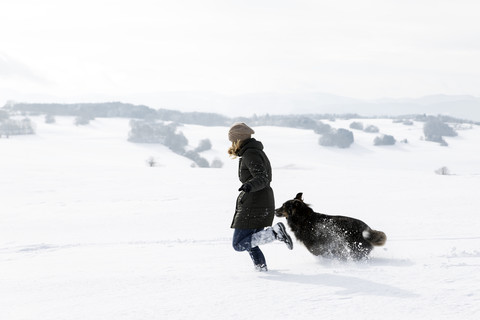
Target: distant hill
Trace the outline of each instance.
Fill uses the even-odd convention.
[[[270,114],[338,114],[354,113],[365,116],[395,116],[407,114],[424,114],[435,115],[442,114],[454,117],[476,121],[480,121],[480,98],[466,95],[434,95],[413,99],[394,99],[362,100],[322,93],[262,93],[235,95],[227,95],[205,92],[160,92],[134,97],[130,100],[148,101],[148,105],[155,108],[165,108],[179,110],[185,112],[213,112],[223,114],[230,117]]]
[[[389,115],[410,114],[425,114],[437,115],[439,114],[476,121],[480,121],[480,98],[471,96],[457,95],[433,95],[415,99],[383,99],[375,102],[377,106],[376,113],[380,110],[384,110],[385,114]]]
[[[265,93],[234,95],[226,95],[204,92],[161,92],[153,94],[145,94],[140,100],[147,100],[152,102],[147,105],[135,105],[116,102],[112,103],[80,104],[65,104],[8,103],[3,108],[7,110],[30,111],[35,110],[39,112],[49,109],[57,113],[65,113],[74,114],[85,110],[98,112],[100,104],[106,116],[120,116],[137,117],[154,116],[156,112],[163,110],[169,112],[176,110],[177,112],[190,113],[192,117],[198,117],[200,113],[215,114],[220,117],[218,124],[223,123],[227,117],[249,117],[253,115],[324,114],[357,114],[361,116],[387,117],[416,114],[438,115],[440,114],[473,121],[480,121],[480,98],[466,95],[434,95],[413,99],[383,99],[367,101],[327,94],[319,93],[291,94],[287,93]]]

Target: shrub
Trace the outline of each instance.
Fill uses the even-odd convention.
[[[396,142],[395,138],[393,136],[389,135],[383,135],[381,136],[377,136],[374,140],[374,144],[375,146],[386,145],[394,145]]]
[[[450,175],[450,172],[448,168],[446,167],[442,167],[436,170],[435,171],[436,174],[443,175]]]
[[[323,146],[335,146],[341,148],[348,148],[354,141],[354,137],[352,132],[348,130],[344,129],[337,129],[339,130],[332,131],[323,135],[319,140],[319,144]]]
[[[93,118],[89,116],[84,115],[80,115],[75,117],[74,123],[76,126],[83,125],[88,125]]]
[[[179,154],[183,154],[184,152],[184,147],[188,145],[188,141],[187,139],[182,132],[178,133],[170,132],[165,136],[164,145],[168,147],[174,152]]]
[[[377,127],[373,125],[371,125],[367,126],[364,130],[365,132],[370,133],[378,133],[379,131],[378,127]]]
[[[334,133],[327,133],[320,137],[319,142],[320,145],[329,147],[332,146],[332,147],[336,145],[335,142],[335,137]]]
[[[184,156],[194,161],[197,166],[204,168],[208,168],[209,166],[209,165],[208,161],[200,156],[197,152],[193,151],[188,151],[184,153]]]
[[[158,164],[157,163],[154,157],[151,157],[147,159],[146,162],[149,167],[154,167]]]
[[[206,151],[211,149],[212,147],[211,141],[208,139],[204,139],[200,141],[198,147],[194,150],[197,152],[201,152]]]
[[[324,122],[319,121],[317,124],[317,125],[314,130],[315,133],[320,134],[325,134],[331,132],[332,130],[331,126],[328,124],[322,123]]]
[[[209,168],[209,164],[208,162],[205,158],[199,157],[195,162],[199,167],[204,168]]]
[[[361,130],[363,130],[364,129],[363,124],[364,123],[358,122],[352,122],[349,127],[352,129]]]
[[[425,140],[429,141],[438,142],[443,146],[448,145],[443,138],[443,136],[452,136],[450,137],[457,136],[457,132],[445,123],[436,118],[431,118],[425,122],[423,131],[424,129]]]

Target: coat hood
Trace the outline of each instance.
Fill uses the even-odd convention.
[[[255,138],[251,138],[246,140],[242,143],[242,144],[238,153],[238,156],[242,156],[248,149],[254,149],[263,150],[263,145],[259,140],[258,142]]]

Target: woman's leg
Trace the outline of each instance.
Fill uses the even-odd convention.
[[[253,262],[255,266],[260,268],[265,267],[266,269],[266,261],[264,256],[263,253],[258,246],[257,246],[248,251]]]
[[[252,260],[256,266],[261,265],[266,265],[265,257],[264,256],[258,245],[270,242],[275,239],[266,242],[262,241],[258,241],[258,239],[265,240],[265,232],[262,227],[261,229],[235,229],[233,239],[233,248],[237,251],[246,251],[249,253]],[[266,232],[269,233],[269,231]]]

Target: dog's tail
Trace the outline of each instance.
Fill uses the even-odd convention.
[[[375,230],[369,228],[368,230],[363,231],[363,237],[374,246],[380,246],[384,245],[387,239],[386,235],[384,232]]]

